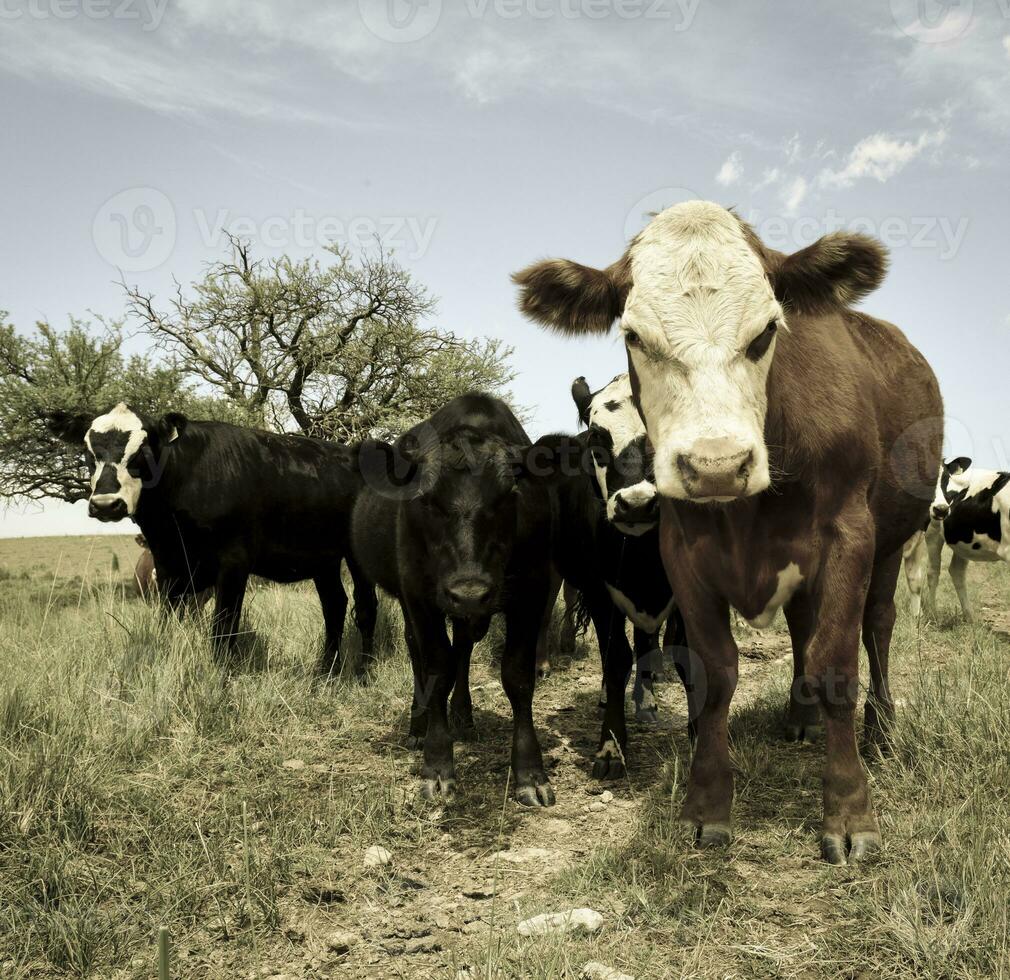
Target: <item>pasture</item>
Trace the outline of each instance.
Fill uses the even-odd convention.
[[[539,813],[519,809],[507,796],[510,713],[494,668],[502,635],[494,628],[474,656],[473,685],[478,741],[456,746],[460,794],[447,805],[424,803],[417,796],[413,754],[403,747],[412,686],[396,608],[383,602],[377,640],[381,663],[368,686],[347,676],[323,685],[312,676],[323,625],[312,586],[252,587],[246,601],[246,662],[229,677],[214,665],[203,623],[166,621],[132,595],[128,581],[138,549],[128,537],[0,541],[0,633],[5,669],[0,695],[0,976],[6,979],[55,976],[154,977],[157,927],[172,929],[175,977],[577,978],[590,960],[635,977],[1008,977],[1010,957],[1010,634],[1006,629],[1010,581],[1003,566],[971,568],[971,587],[984,623],[971,628],[960,621],[949,582],[942,580],[936,624],[912,623],[903,581],[891,664],[898,710],[893,757],[868,761],[884,838],[881,859],[860,867],[830,868],[817,855],[822,746],[784,743],[779,728],[792,664],[782,618],[767,632],[740,631],[741,679],[731,718],[731,744],[737,776],[734,841],[727,852],[696,852],[678,827],[677,815],[689,758],[681,691],[671,670],[659,690],[663,721],[652,731],[630,722],[630,776],[622,783],[600,786],[588,779],[597,732],[598,653],[587,640],[538,687],[534,710],[558,804]],[[604,926],[596,935],[522,938],[515,925],[532,915],[586,906],[603,914]],[[392,863],[366,868],[364,854],[374,844],[390,850]],[[352,651],[357,640],[350,621],[344,647]]]

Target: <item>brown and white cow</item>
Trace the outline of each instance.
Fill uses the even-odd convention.
[[[702,703],[696,704],[698,739],[682,814],[702,847],[729,842],[733,781],[727,737],[728,711],[738,676],[738,651],[730,627],[731,606],[758,625],[769,625],[778,608],[784,608],[793,643],[795,672],[786,731],[796,738],[823,723],[826,734],[822,852],[832,864],[860,860],[876,850],[881,839],[855,737],[859,631],[870,655],[871,681],[865,708],[864,737],[881,744],[893,709],[887,681],[888,650],[895,617],[893,596],[904,544],[925,523],[934,472],[940,461],[942,402],[929,364],[896,327],[849,308],[883,280],[887,257],[878,243],[856,234],[831,234],[789,257],[767,249],[736,215],[712,203],[694,201],[658,213],[617,262],[602,271],[565,260],[544,260],[515,275],[523,312],[548,327],[570,334],[605,333],[620,319],[634,392],[655,452],[655,476],[661,497],[661,544],[665,565],[694,650],[705,668]]]

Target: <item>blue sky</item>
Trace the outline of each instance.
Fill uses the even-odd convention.
[[[580,373],[599,385],[623,368],[623,353],[614,339],[573,341],[549,336],[520,319],[508,274],[545,254],[604,265],[617,257],[648,212],[693,196],[736,206],[774,247],[791,250],[842,226],[881,236],[892,252],[891,276],[865,308],[901,325],[934,364],[946,397],[950,449],[988,465],[1010,467],[1010,401],[1002,362],[1010,327],[1006,156],[1010,122],[1010,0],[879,0],[841,4],[803,0],[453,0],[362,0],[323,4],[301,0],[0,0],[0,126],[7,137],[0,163],[0,305],[22,331],[41,318],[62,326],[70,315],[123,313],[119,276],[157,294],[199,276],[203,264],[224,255],[224,228],[252,238],[262,253],[318,254],[327,239],[354,245],[381,238],[440,299],[437,323],[462,334],[500,336],[516,347],[516,397],[533,411],[531,434],[574,426],[569,382]],[[0,534],[93,533],[83,507],[54,506],[0,514]]]

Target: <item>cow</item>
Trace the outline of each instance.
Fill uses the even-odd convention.
[[[153,601],[157,595],[157,577],[153,555],[143,534],[138,534],[135,538],[135,543],[142,549],[134,570],[134,581],[138,596],[146,601]]]
[[[627,352],[632,391],[654,450],[654,473],[660,501],[660,536],[664,565],[704,676],[694,687],[698,735],[681,816],[700,847],[725,845],[731,839],[732,771],[728,743],[728,713],[738,677],[738,650],[729,624],[732,606],[754,625],[767,626],[783,607],[793,644],[794,675],[787,715],[787,733],[796,739],[823,724],[826,744],[821,853],[832,864],[856,863],[877,851],[881,838],[855,736],[860,626],[869,657],[871,679],[864,711],[864,740],[882,746],[894,707],[888,688],[888,652],[895,616],[893,597],[904,545],[926,521],[932,475],[939,466],[943,411],[939,388],[929,364],[896,327],[851,308],[880,285],[886,273],[886,253],[879,243],[862,235],[834,232],[789,256],[769,249],[737,214],[709,202],[691,200],[658,213],[615,263],[601,270],[565,260],[543,260],[516,274],[522,312],[541,324],[569,335],[606,334],[617,320]]]
[[[423,749],[420,790],[423,799],[452,796],[457,786],[453,757],[453,733],[472,733],[473,721],[468,675],[472,647],[486,632],[493,613],[504,613],[506,636],[501,668],[502,683],[513,712],[512,770],[515,799],[529,807],[553,806],[556,797],[546,774],[532,716],[537,640],[551,585],[552,495],[545,481],[527,479],[522,456],[531,443],[520,423],[502,400],[476,392],[456,398],[392,444],[367,440],[357,450],[365,487],[355,504],[351,524],[352,553],[370,580],[400,602],[415,684],[407,746]],[[451,641],[446,626],[447,617],[452,625]]]
[[[312,579],[321,602],[326,634],[318,671],[329,677],[339,668],[339,648],[348,602],[341,579],[341,561],[346,559],[354,582],[355,613],[362,640],[361,672],[371,665],[377,605],[375,592],[349,555],[349,518],[360,484],[351,449],[322,439],[275,433],[213,421],[190,420],[178,412],[151,419],[122,402],[102,414],[58,412],[48,418],[49,429],[64,441],[83,447],[90,478],[89,515],[102,522],[116,522],[130,517],[140,528],[153,554],[158,590],[164,604],[180,613],[206,588],[215,588],[216,605],[210,633],[216,653],[224,659],[234,652],[248,578],[253,574],[281,584]]]
[[[918,595],[925,580],[927,610],[935,612],[935,597],[940,573],[943,547],[946,543],[953,552],[948,571],[966,620],[972,623],[976,619],[967,590],[966,577],[969,561],[989,562],[1010,560],[1010,473],[973,467],[971,458],[957,457],[940,468],[930,512],[930,521],[919,539],[913,543],[906,558],[906,572],[913,597],[913,611],[917,616],[919,608]]]

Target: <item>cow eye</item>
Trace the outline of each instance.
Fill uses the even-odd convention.
[[[778,328],[777,320],[768,323],[764,331],[754,339],[748,347],[746,353],[747,358],[755,362],[761,360],[767,352],[776,333]]]
[[[638,333],[633,330],[624,330],[624,337],[626,344],[630,347],[641,347],[641,341]]]

